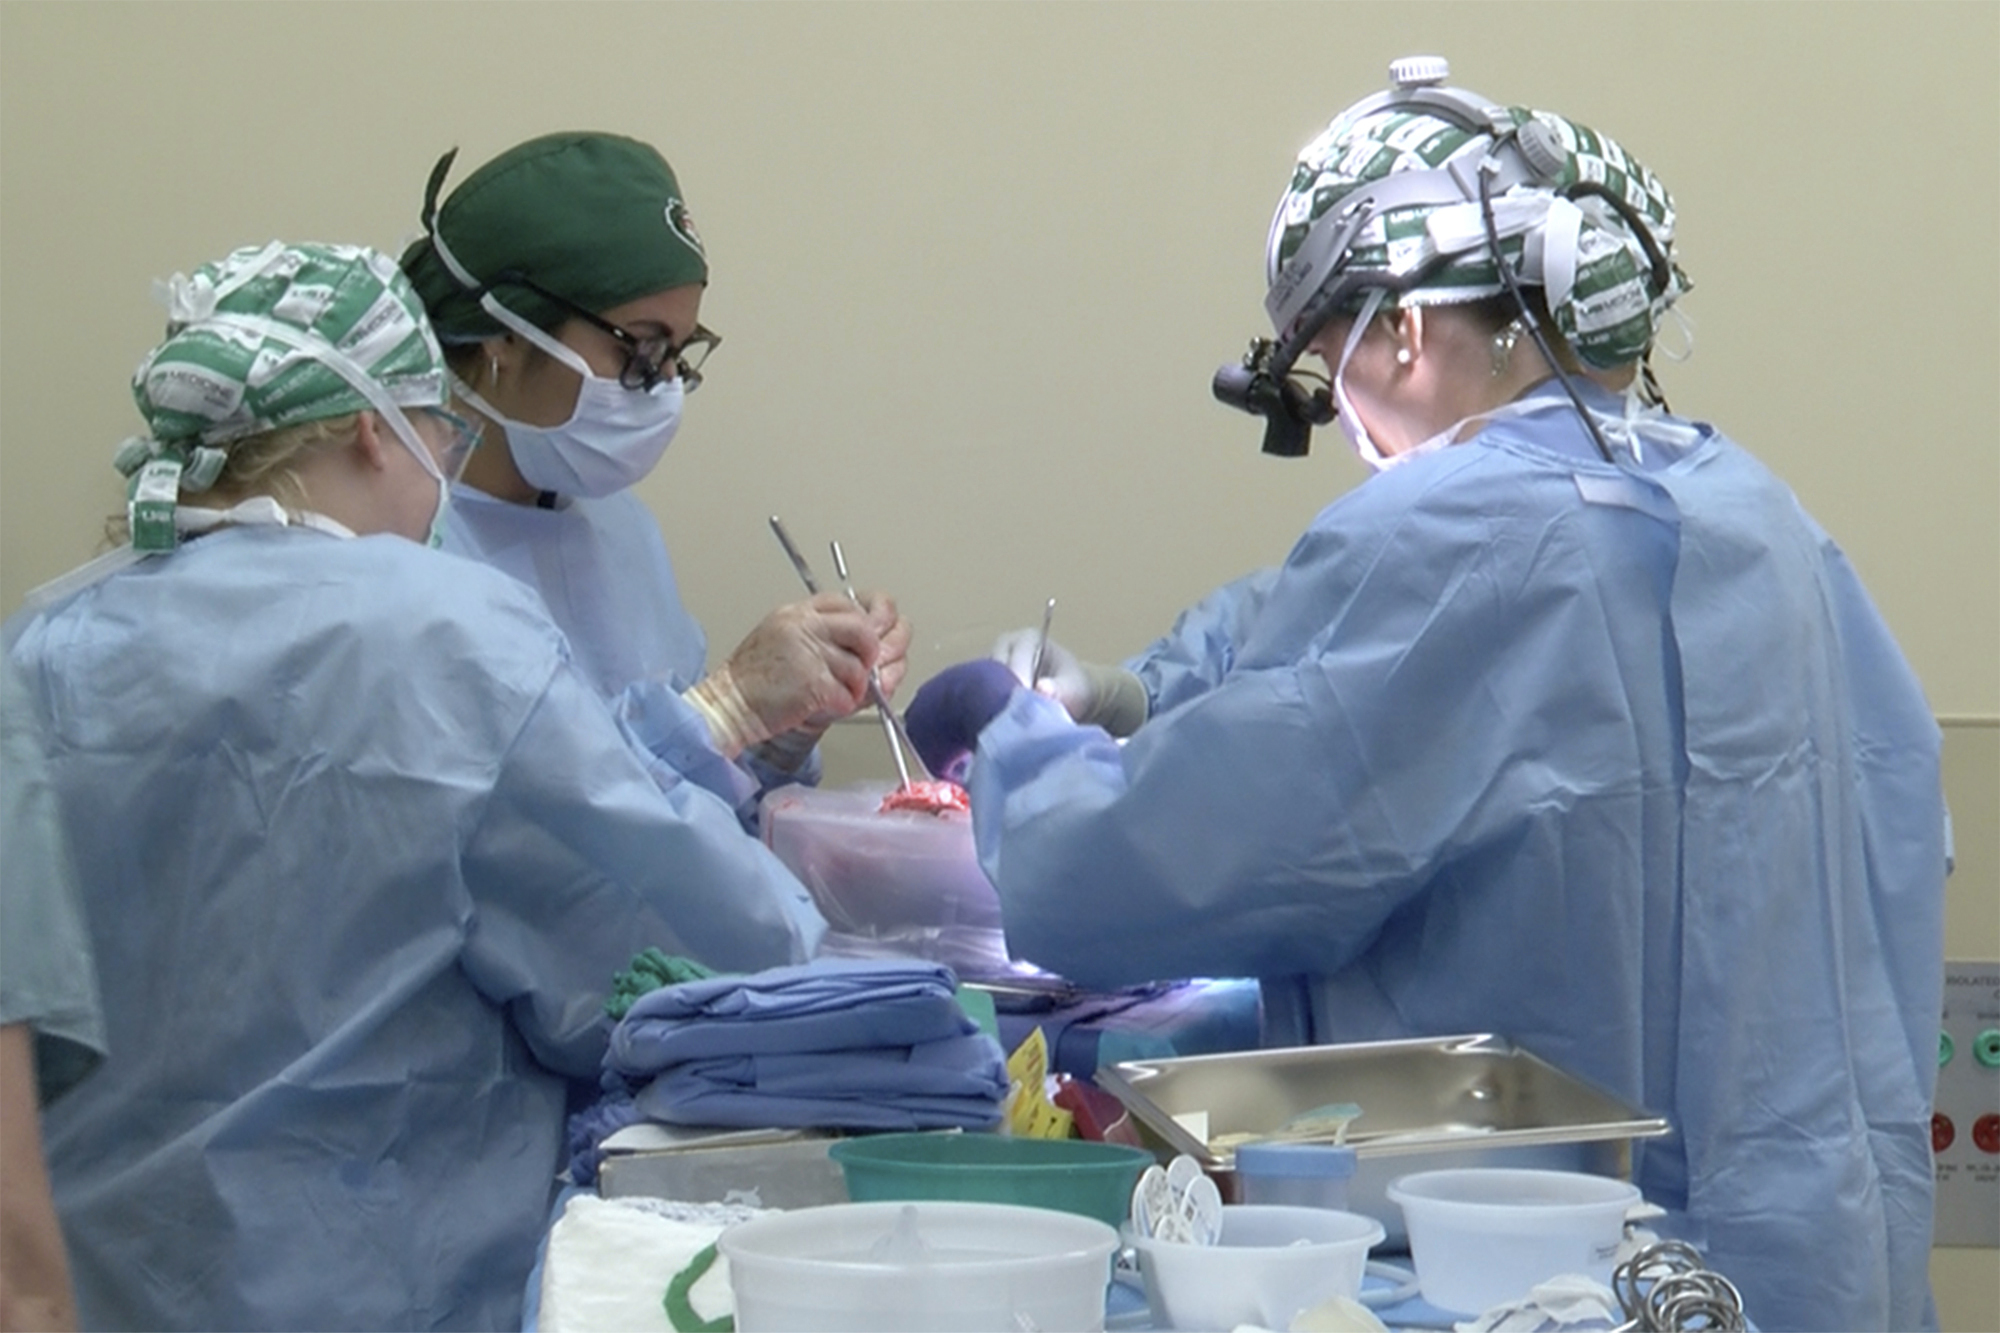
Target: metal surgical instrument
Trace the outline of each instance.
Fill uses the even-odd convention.
[[[871,666],[868,678],[869,697],[878,710],[901,781],[901,789],[908,790],[911,784],[909,768],[905,758],[904,747],[908,740],[899,717],[894,712],[881,688],[878,671]],[[849,600],[858,608],[864,608],[852,584],[840,543],[835,539],[830,546],[838,577]],[[919,757],[918,768],[928,777]],[[909,751],[914,757],[915,751],[912,744]]]
[[[1027,683],[1032,691],[1040,678],[1048,644],[1052,618],[1056,603],[1056,599],[1052,597],[1047,601],[1038,636]]]
[[[912,785],[904,749],[908,745],[910,757],[917,758],[918,771],[929,777],[903,729],[901,720],[889,705],[880,687],[878,674],[872,667],[869,674],[869,697],[878,709],[900,779],[901,789],[906,790]],[[769,519],[769,526],[798,574],[809,595],[818,595],[820,588],[810,566],[790,537],[780,518],[773,514]],[[836,564],[848,597],[858,608],[861,604],[851,585],[847,583],[847,572],[837,541],[833,546]]]

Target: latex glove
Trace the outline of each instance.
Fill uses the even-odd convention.
[[[754,628],[720,668],[710,673],[682,696],[706,717],[718,750],[732,758],[751,746],[799,727],[823,729],[866,702],[868,671],[881,654],[882,642],[873,624],[880,616],[853,604],[841,593],[820,593],[809,600],[778,607]]]
[[[863,590],[858,595],[866,610],[870,624],[877,636],[879,648],[873,663],[884,696],[892,699],[905,677],[907,668],[907,653],[912,637],[912,626],[899,612],[893,599],[886,594]]]
[[[948,667],[924,683],[905,710],[904,721],[910,739],[929,772],[941,778],[962,782],[965,767],[981,731],[1007,704],[1022,683],[1002,664],[990,659],[977,659]]]
[[[1142,681],[1124,668],[1083,662],[1054,639],[1047,640],[1038,680],[1028,680],[1041,637],[1039,629],[1029,628],[1002,634],[989,655],[1007,666],[1018,680],[1059,701],[1072,718],[1080,723],[1099,725],[1114,736],[1129,736],[1145,722],[1150,704]]]
[[[885,594],[864,591],[857,594],[869,624],[877,633],[878,651],[874,664],[884,697],[892,697],[905,675],[912,630],[908,621],[900,615],[892,598]],[[830,724],[851,710],[813,715],[797,726],[748,747],[761,759],[782,772],[796,773],[806,762]]]
[[[748,747],[748,752],[770,767],[782,773],[795,775],[805,766],[825,731],[823,727],[800,726]]]

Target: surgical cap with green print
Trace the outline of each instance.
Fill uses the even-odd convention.
[[[175,495],[206,490],[222,471],[233,442],[288,426],[385,407],[441,406],[448,400],[442,356],[418,297],[391,257],[363,246],[273,243],[248,248],[155,285],[155,294],[169,309],[166,334],[133,374],[132,393],[149,433],[122,443],[114,463],[132,482],[135,510],[170,524]],[[162,550],[172,545],[171,528],[143,534],[135,521],[134,544]]]
[[[1675,219],[1671,197],[1655,175],[1614,141],[1553,112],[1494,107],[1498,128],[1533,140],[1542,171],[1494,191],[1491,202],[1502,251],[1519,282],[1540,287],[1556,325],[1584,363],[1604,369],[1632,362],[1649,350],[1663,314],[1691,285],[1671,258]],[[1399,297],[1405,305],[1474,301],[1505,291],[1487,237],[1472,170],[1498,142],[1489,129],[1469,127],[1420,101],[1361,103],[1335,119],[1301,154],[1273,219],[1267,253],[1267,276],[1273,283],[1315,226],[1357,192],[1404,173],[1435,173],[1452,197],[1379,209],[1361,225],[1321,287],[1343,274],[1365,273],[1414,284]],[[1346,314],[1360,308],[1362,295],[1346,302]]]

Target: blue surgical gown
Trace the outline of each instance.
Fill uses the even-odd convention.
[[[576,665],[648,744],[656,740],[655,721],[679,717],[686,709],[678,697],[705,674],[706,633],[682,602],[674,569],[657,522],[649,509],[629,490],[602,497],[563,497],[553,509],[508,502],[461,483],[453,489],[443,547],[496,567],[533,589],[569,641]],[[718,769],[706,781],[728,784],[728,794],[746,827],[754,826],[759,800],[764,791],[791,782],[817,783],[822,769],[816,750],[796,771],[781,771],[746,752],[733,773]]]
[[[51,773],[70,827],[102,984],[111,1056],[46,1118],[47,1146],[86,1328],[514,1328],[562,1154],[567,1079],[595,1080],[609,1034],[602,1004],[614,974],[648,945],[737,971],[804,960],[824,927],[801,884],[738,823],[729,801],[641,747],[571,660],[565,640],[532,594],[497,571],[387,535],[343,540],[299,528],[229,528],[132,567],[13,627],[13,653],[45,722]]]
[[[1743,1290],[1749,1315],[1764,1330],[1914,1328],[1931,1320],[1927,1271],[1932,1192],[1929,1123],[1941,986],[1945,830],[1937,728],[1915,679],[1846,560],[1777,478],[1716,431],[1661,416],[1624,468],[1602,463],[1565,399],[1543,388],[1523,414],[1373,478],[1323,511],[1280,566],[1214,593],[1130,665],[1148,686],[1153,716],[1123,748],[1025,691],[981,734],[971,780],[976,839],[1017,955],[1100,987],[1192,974],[1260,977],[1273,1045],[1494,1031],[1670,1120],[1675,1133],[1638,1147],[1636,1180]]]

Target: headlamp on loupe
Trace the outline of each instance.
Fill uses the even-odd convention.
[[[1281,340],[1262,338],[1252,340],[1241,364],[1218,367],[1211,384],[1215,398],[1228,405],[1267,418],[1262,452],[1278,457],[1302,457],[1308,453],[1312,427],[1332,423],[1336,414],[1331,385],[1324,377],[1296,370],[1297,364],[1319,332],[1339,313],[1357,309],[1373,287],[1397,297],[1424,279],[1439,261],[1434,260],[1403,276],[1353,272],[1340,275],[1323,285],[1292,316],[1289,333]],[[1364,217],[1370,201],[1363,200],[1354,213]]]
[[[1282,457],[1302,457],[1308,452],[1311,428],[1330,423],[1335,416],[1330,387],[1324,382],[1314,385],[1274,367],[1277,345],[1269,338],[1252,340],[1241,364],[1220,366],[1213,377],[1212,388],[1215,397],[1224,404],[1267,418],[1262,452]]]

